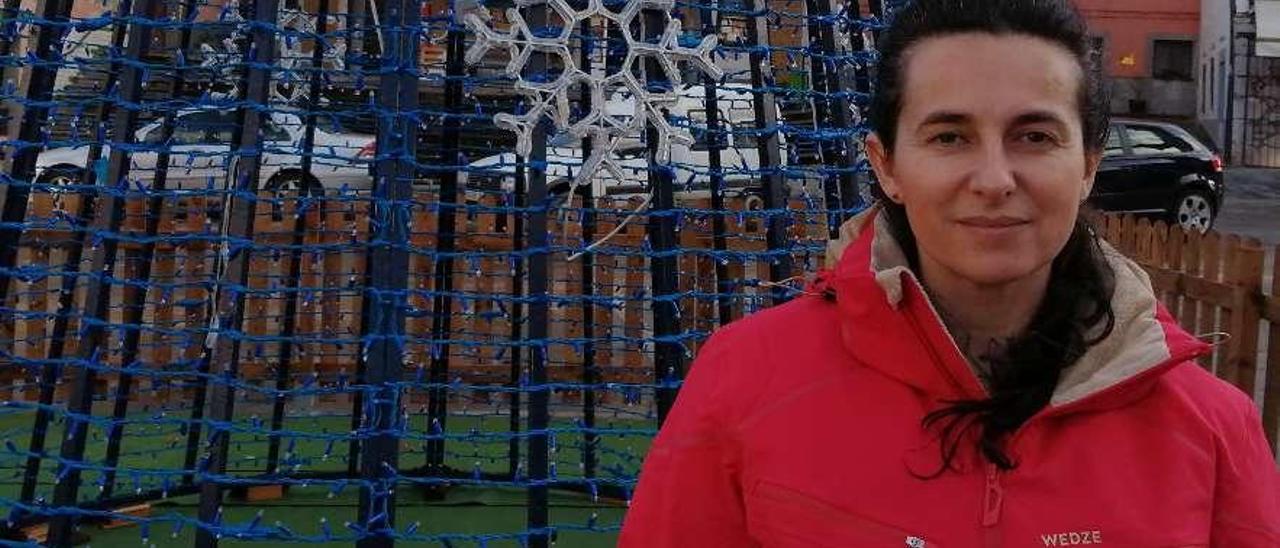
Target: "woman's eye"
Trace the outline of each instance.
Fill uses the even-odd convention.
[[[1054,136],[1046,132],[1037,131],[1033,131],[1024,134],[1023,138],[1027,141],[1033,144],[1050,144],[1056,142]]]
[[[931,140],[932,141],[944,145],[955,145],[962,142],[962,138],[960,134],[953,132],[946,132],[935,135]]]

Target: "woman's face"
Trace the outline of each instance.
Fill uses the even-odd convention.
[[[978,286],[1003,285],[1038,274],[1045,274],[1071,234],[1082,201],[1089,195],[1098,159],[1095,154],[1085,155],[1077,95],[1082,82],[1081,68],[1070,52],[1048,41],[1028,36],[968,33],[927,39],[909,48],[904,57],[904,90],[895,146],[890,152],[875,134],[868,138],[868,156],[887,195],[905,207],[925,272],[960,278]]]

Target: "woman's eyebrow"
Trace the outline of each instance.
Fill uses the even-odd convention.
[[[1036,110],[1023,113],[1017,116],[1012,123],[1016,126],[1043,123],[1047,123],[1065,127],[1067,124],[1061,117],[1052,111],[1042,110]]]
[[[922,122],[918,126],[918,128],[923,128],[930,125],[941,124],[964,124],[971,121],[971,116],[965,113],[950,111],[935,111],[926,116]]]

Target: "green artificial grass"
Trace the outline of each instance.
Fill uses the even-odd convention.
[[[520,487],[454,485],[441,500],[428,500],[421,488],[404,482],[397,489],[397,523],[400,529],[418,522],[417,535],[455,534],[451,546],[480,546],[479,540],[466,535],[486,535],[485,547],[520,546],[516,540],[499,538],[526,530],[526,491]],[[334,535],[352,535],[343,523],[356,520],[359,491],[354,484],[333,495],[328,485],[293,486],[282,500],[245,502],[229,496],[224,505],[223,524],[248,524],[261,512],[257,527],[273,530],[279,523],[297,535],[322,537],[322,517]],[[163,487],[158,472],[182,472],[187,441],[179,426],[189,410],[169,410],[165,416],[158,413],[130,415],[138,422],[125,426],[115,496]],[[347,443],[350,419],[348,415],[288,416],[281,439],[282,470],[303,473],[347,470]],[[446,421],[446,465],[465,472],[504,473],[508,472],[509,416],[497,413],[486,415],[452,415]],[[613,546],[624,510],[617,501],[593,501],[585,495],[552,491],[550,495],[550,523],[558,528],[556,546]],[[195,528],[188,522],[173,535],[175,522],[195,518],[199,497],[183,496],[154,501],[149,525],[103,530],[92,524],[83,526],[92,546],[191,546]],[[598,479],[633,479],[648,448],[653,422],[624,415],[599,419],[597,428],[605,429],[596,442]],[[0,408],[0,495],[0,499],[18,499],[27,447],[35,413],[27,409]],[[573,420],[552,419],[551,428],[566,430],[555,435],[551,457],[557,478],[581,479],[584,437]],[[231,439],[227,474],[249,478],[265,471],[269,437],[264,433],[235,433]],[[103,424],[90,426],[85,462],[102,464],[105,458],[107,431]],[[405,439],[401,443],[400,468],[406,470],[425,463],[424,440]],[[43,459],[37,497],[51,498],[56,458]],[[98,496],[101,472],[92,470],[82,473],[81,501],[90,501]],[[236,426],[269,430],[269,410],[260,421],[244,411],[237,413]],[[53,421],[46,444],[46,454],[56,455],[66,425]],[[424,417],[409,417],[411,434],[422,436],[431,430]],[[223,539],[226,545],[283,541]],[[410,546],[447,544],[422,540],[400,542]],[[352,546],[348,540],[306,545]],[[94,408],[95,417],[110,416],[109,408]],[[169,486],[179,485],[180,476],[169,476]],[[0,514],[8,514],[7,505],[0,501]],[[147,544],[141,543],[145,528]]]
[[[450,547],[479,546],[482,537],[491,548],[517,548],[520,542],[508,537],[525,530],[526,517],[525,492],[514,488],[477,488],[461,486],[449,490],[443,500],[427,502],[419,489],[403,488],[397,498],[397,525],[402,532],[409,524],[417,523],[416,540],[402,540],[397,544],[405,546],[447,546],[442,540],[429,540],[435,535],[449,535]],[[344,522],[356,520],[358,494],[352,491],[330,498],[326,487],[292,488],[284,499],[251,503],[229,501],[224,504],[223,523],[232,526],[243,526],[256,519],[261,530],[268,531],[282,523],[295,534],[314,538],[289,544],[329,547],[350,547],[352,533],[344,527]],[[615,503],[593,502],[581,495],[552,492],[549,497],[549,518],[553,526],[582,528],[593,524],[595,531],[557,530],[555,546],[591,548],[616,546],[617,533],[611,530],[620,525],[625,509]],[[146,544],[142,540],[143,527],[133,526],[104,530],[91,525],[82,528],[93,548],[130,546],[185,547],[193,545],[195,530],[188,524],[175,532],[173,523],[180,517],[194,520],[198,507],[198,496],[171,498],[154,504]],[[219,544],[229,546],[285,543],[278,540],[240,540],[225,536]],[[323,518],[337,540],[323,542]]]

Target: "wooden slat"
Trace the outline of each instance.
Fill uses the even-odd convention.
[[[1192,279],[1201,275],[1201,255],[1203,248],[1203,236],[1199,233],[1183,230],[1185,241],[1183,259],[1182,272]],[[1182,314],[1179,318],[1181,325],[1188,331],[1195,333],[1198,328],[1200,308],[1200,303],[1193,297],[1184,293],[1183,299]]]
[[[1268,353],[1266,359],[1266,374],[1263,404],[1263,426],[1274,449],[1280,435],[1280,244],[1272,249],[1273,264],[1272,270],[1273,277],[1270,289],[1270,295],[1267,299],[1266,313],[1270,324],[1268,331]]]
[[[1134,238],[1132,252],[1131,256],[1140,263],[1147,264],[1151,264],[1151,250],[1152,228],[1150,221],[1145,217],[1138,220],[1134,227]]]
[[[614,334],[614,309],[612,305],[606,306],[600,305],[593,309],[594,338],[598,341],[595,346],[595,362],[598,371],[607,371],[616,366],[612,342],[603,342]],[[594,258],[595,269],[594,278],[596,296],[611,297],[616,295],[617,287],[615,277],[617,270],[615,254],[595,253]],[[597,232],[600,237],[612,231],[617,225],[617,219],[610,215],[597,214]],[[609,207],[608,203],[598,199],[596,207],[602,209]]]
[[[1253,395],[1256,379],[1258,344],[1258,323],[1260,319],[1259,301],[1253,297],[1261,294],[1262,276],[1265,256],[1259,242],[1253,239],[1245,240],[1233,236],[1229,238],[1230,252],[1227,271],[1223,281],[1233,286],[1235,296],[1231,311],[1231,321],[1225,326],[1233,336],[1229,342],[1225,359],[1220,365],[1222,377],[1242,389],[1247,394]]]
[[[152,278],[164,286],[157,288],[153,298],[154,310],[152,317],[155,327],[167,331],[175,327],[175,301],[179,292],[171,288],[178,281],[177,266],[172,246],[165,245],[156,247]],[[144,350],[143,359],[152,369],[165,370],[171,366],[176,338],[153,330],[143,338]],[[161,393],[153,393],[154,401],[167,402],[171,396],[166,389],[160,388]],[[172,224],[171,215],[168,222]]]
[[[1201,270],[1201,278],[1210,281],[1220,281],[1221,267],[1221,236],[1215,232],[1209,232],[1202,241]],[[1200,303],[1200,311],[1194,335],[1203,335],[1219,331],[1218,320],[1219,304],[1198,299]],[[1215,347],[1212,353],[1205,356],[1200,360],[1201,364],[1212,371],[1216,371],[1216,365],[1220,358],[1222,345]]]

